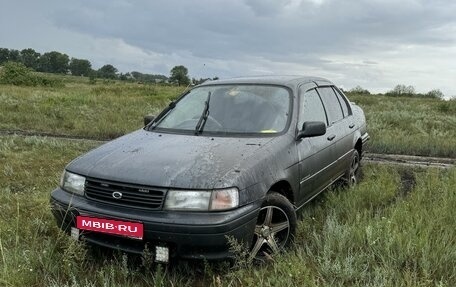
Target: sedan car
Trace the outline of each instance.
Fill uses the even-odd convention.
[[[174,101],[157,116],[145,118],[145,127],[107,143],[79,157],[66,166],[59,187],[51,193],[51,206],[58,225],[75,239],[102,246],[140,254],[146,249],[151,250],[157,262],[167,262],[172,258],[189,258],[222,259],[232,256],[230,242],[238,242],[250,250],[250,259],[260,259],[274,255],[292,242],[297,226],[296,212],[307,203],[336,181],[341,180],[349,185],[355,184],[368,135],[364,113],[360,107],[348,101],[342,91],[327,79],[311,77],[276,76],[210,81],[193,88]]]

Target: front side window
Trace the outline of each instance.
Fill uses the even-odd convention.
[[[290,110],[290,93],[286,88],[277,86],[263,85],[214,85],[195,88],[177,102],[174,108],[169,111],[165,116],[157,120],[154,128],[163,130],[201,133],[206,132],[220,133],[263,134],[268,133],[272,134],[283,132],[287,126]]]
[[[301,92],[299,117],[298,126],[300,130],[302,127],[304,122],[311,121],[318,121],[322,122],[327,123],[325,111],[323,105],[319,96],[315,89],[313,89],[303,93]]]
[[[329,126],[338,121],[343,119],[344,118],[343,114],[342,109],[336,95],[331,87],[321,87],[323,88],[318,88],[318,91],[320,95],[326,110],[328,118],[329,124]]]

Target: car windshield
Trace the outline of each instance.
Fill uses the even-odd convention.
[[[290,107],[290,95],[288,90],[283,87],[267,85],[214,85],[210,86],[199,87],[192,90],[177,102],[174,108],[169,111],[166,115],[157,121],[155,128],[160,129],[183,131],[193,131],[196,133],[208,132],[223,133],[231,133],[260,134],[268,133],[272,134],[282,132],[286,127],[288,119]]]

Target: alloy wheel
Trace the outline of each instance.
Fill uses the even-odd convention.
[[[267,258],[271,257],[272,254],[276,254],[285,247],[290,235],[290,222],[286,212],[279,207],[268,205],[260,209],[260,211],[254,233],[254,238],[250,255],[250,260],[256,259],[262,261]]]
[[[358,180],[357,178],[360,162],[359,156],[358,153],[355,153],[352,159],[350,166],[349,185],[352,186],[356,185]]]

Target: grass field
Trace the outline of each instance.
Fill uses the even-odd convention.
[[[0,85],[0,129],[7,130],[17,129],[29,131],[71,135],[102,139],[114,138],[137,129],[141,127],[144,114],[156,114],[174,98],[178,96],[185,88],[124,83],[116,81],[106,83],[102,82],[94,85],[83,82],[66,83],[64,87],[53,88],[39,87],[21,87]]]
[[[253,267],[240,258],[234,266],[225,263],[190,262],[182,261],[167,267],[153,264],[148,256],[139,257],[87,248],[59,231],[50,212],[49,201],[50,191],[57,186],[60,175],[65,165],[75,157],[99,145],[97,141],[78,141],[40,137],[0,136],[0,286],[267,286],[456,286],[456,169],[416,169],[370,164],[364,165],[364,178],[358,186],[349,190],[330,189],[301,211],[296,240],[288,252],[274,257],[274,263]],[[112,81],[89,84],[89,79],[66,76],[57,78],[64,84],[55,88],[0,85],[0,131],[18,130],[101,139],[113,138],[141,127],[143,115],[156,113],[183,91],[182,87],[155,86]],[[371,136],[370,151],[380,153],[394,153],[456,157],[456,101],[445,102],[433,99],[402,98],[362,95],[349,95],[350,100],[355,101],[365,110]]]
[[[172,99],[176,98],[186,88],[155,85],[147,85],[114,81],[104,82],[99,80],[97,84],[90,84],[87,78],[60,76],[64,86],[55,88],[37,87],[20,87],[0,84],[0,130],[20,130],[50,133],[102,139],[110,139],[142,127],[143,116],[147,114],[156,114]],[[371,139],[369,151],[377,153],[389,153],[423,155],[447,157],[456,157],[456,100],[448,101],[402,97],[397,98],[371,95],[356,95],[349,95],[350,100],[355,101],[365,110]]]
[[[354,101],[362,107],[366,115],[368,126],[368,130],[372,137],[369,148],[371,152],[380,153],[386,153],[431,156],[456,157],[456,100],[447,101],[425,98],[399,97],[391,97],[371,95],[349,95],[350,100]]]
[[[330,190],[301,211],[296,241],[288,253],[275,257],[273,264],[252,267],[242,261],[231,267],[225,263],[209,264],[182,261],[169,267],[151,264],[147,257],[140,258],[87,249],[59,231],[51,215],[48,203],[50,191],[58,185],[59,176],[66,163],[79,154],[96,146],[97,142],[80,142],[32,137],[5,136],[0,138],[0,207],[0,286],[242,286],[454,286],[456,282],[456,230],[453,225],[456,214],[456,170],[418,169],[413,170],[377,165],[365,165],[364,170],[364,180],[353,190]]]

